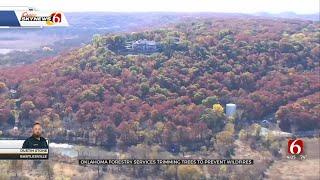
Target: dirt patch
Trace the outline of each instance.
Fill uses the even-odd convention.
[[[294,179],[302,179],[315,180],[319,180],[320,168],[319,163],[319,159],[308,159],[306,160],[301,160],[303,161],[295,160],[284,160],[276,162],[272,165],[266,174],[267,175],[267,179],[277,179],[281,180]]]
[[[93,168],[83,167],[78,165],[63,163],[55,163],[53,166],[53,170],[55,179],[59,179],[60,178],[65,179],[63,178],[72,179],[82,180],[91,179],[95,179],[96,175],[97,177],[97,172],[92,169]]]

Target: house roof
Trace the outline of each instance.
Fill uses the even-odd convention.
[[[152,45],[156,45],[156,42],[154,41],[150,41],[145,39],[141,39],[133,43],[136,44],[143,44]]]

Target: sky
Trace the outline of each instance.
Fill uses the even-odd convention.
[[[292,12],[299,14],[310,14],[319,12],[319,0],[0,0],[0,6],[29,6],[42,10],[57,10],[67,12],[105,11],[106,12],[215,12],[238,13],[246,13],[267,12],[271,13]]]

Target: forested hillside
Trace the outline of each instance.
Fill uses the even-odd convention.
[[[320,26],[318,22],[282,19],[276,20],[252,18],[213,18],[211,19],[196,19],[163,29],[101,36],[94,36],[92,43],[80,48],[51,59],[46,59],[30,65],[0,70],[0,123],[2,127],[13,127],[14,119],[18,115],[20,125],[26,127],[36,120],[43,122],[47,137],[59,137],[74,136],[93,137],[93,143],[110,147],[126,147],[140,143],[157,144],[167,147],[174,145],[182,145],[191,150],[197,150],[202,146],[211,147],[215,144],[231,145],[237,131],[243,128],[252,120],[257,121],[268,115],[275,113],[281,129],[290,132],[294,130],[312,130],[320,128],[319,90]],[[126,42],[139,40],[140,39],[152,40],[160,44],[159,51],[154,54],[124,54]],[[225,117],[224,108],[226,103],[236,103],[238,108],[236,116],[232,118]],[[18,91],[12,95],[12,90]]]
[[[197,14],[177,13],[117,13],[94,12],[90,13],[66,13],[66,17],[70,26],[66,27],[37,28],[21,29],[6,29],[4,28],[0,29],[0,68],[10,66],[30,64],[41,59],[53,57],[68,50],[81,47],[83,43],[88,43],[94,34],[115,32],[119,33],[135,31],[143,29],[152,29],[169,24],[178,22],[186,18],[196,16],[204,16],[207,14],[195,13]],[[8,52],[10,53],[2,53],[3,49]]]

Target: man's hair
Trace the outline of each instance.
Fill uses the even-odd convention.
[[[38,122],[36,122],[33,124],[33,128],[35,125],[40,125],[40,126],[42,125]]]

